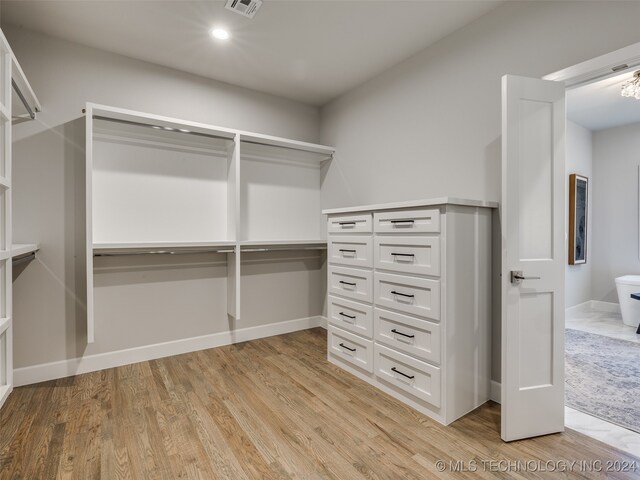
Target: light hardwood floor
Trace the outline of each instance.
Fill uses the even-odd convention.
[[[246,479],[279,478],[310,479],[553,478],[607,478],[604,472],[543,473],[482,471],[462,473],[438,472],[435,461],[561,460],[590,462],[600,460],[639,461],[574,431],[523,441],[503,444],[499,435],[499,405],[489,403],[446,428],[326,362],[326,333],[321,328],[296,333],[121,367],[16,389],[0,413],[0,479],[76,478],[80,479],[157,478]],[[608,474],[608,478],[638,478],[640,472]],[[505,463],[493,467],[506,469]]]

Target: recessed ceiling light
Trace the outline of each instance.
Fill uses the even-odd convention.
[[[221,40],[227,40],[231,37],[228,31],[224,29],[220,28],[212,28],[210,31],[210,35],[216,39]]]
[[[191,133],[191,131],[187,129],[178,129],[180,132],[185,133]]]
[[[154,125],[152,125],[151,128],[156,129],[162,129],[162,127]]]
[[[165,130],[168,131],[175,131],[175,129],[171,127],[166,126],[162,128]]]

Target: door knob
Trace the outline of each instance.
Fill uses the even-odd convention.
[[[530,277],[524,276],[524,274],[522,270],[515,270],[510,272],[510,275],[511,283],[515,285],[519,285],[521,284],[523,280],[531,280],[540,279],[540,277]]]

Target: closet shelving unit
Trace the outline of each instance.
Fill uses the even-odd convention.
[[[326,249],[320,205],[322,166],[333,158],[334,148],[315,144],[96,104],[88,103],[86,107],[87,295],[87,337],[90,344],[97,337],[94,327],[93,256],[206,253],[215,252],[227,254],[227,314],[236,321],[240,320],[242,252],[252,252],[315,249]]]
[[[11,200],[12,188],[11,178],[12,164],[12,125],[28,120],[32,120],[41,109],[40,105],[25,75],[2,32],[0,30],[0,406],[1,408],[13,388],[13,347],[12,288],[12,264],[15,259],[29,257],[39,249],[36,244],[22,245],[12,243],[12,204]]]

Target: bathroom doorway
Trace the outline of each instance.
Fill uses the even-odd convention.
[[[583,181],[574,190],[574,195],[567,195],[568,251],[565,281],[565,422],[567,427],[580,431],[636,455],[640,454],[640,334],[636,334],[640,318],[640,67],[623,68],[599,80],[567,90],[566,178],[569,193],[576,178]]]

